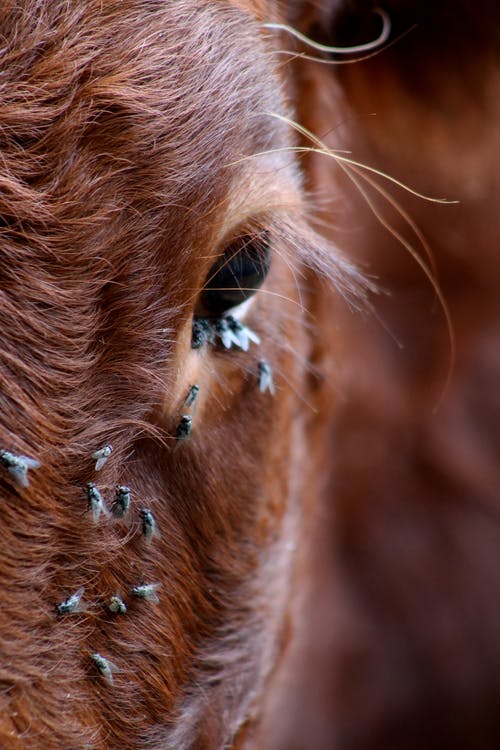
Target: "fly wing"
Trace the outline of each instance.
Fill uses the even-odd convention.
[[[100,456],[96,461],[95,466],[95,470],[98,471],[104,466],[107,461],[108,457],[106,456]]]
[[[28,471],[31,469],[36,469],[41,466],[40,462],[35,459],[25,456],[19,456],[15,465],[8,467],[8,470],[19,485],[23,487],[28,487],[29,485]]]

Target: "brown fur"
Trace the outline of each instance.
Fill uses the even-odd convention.
[[[366,19],[366,4],[190,0],[10,1],[0,11],[2,55],[0,84],[1,380],[0,448],[35,457],[43,463],[23,490],[2,470],[0,747],[59,749],[305,748],[495,747],[500,733],[494,709],[498,698],[497,553],[495,380],[498,374],[494,242],[496,220],[489,194],[497,180],[494,162],[495,46],[485,3],[480,24],[467,2],[459,7],[470,32],[452,31],[468,62],[462,82],[453,70],[453,45],[433,52],[446,27],[446,2],[431,32],[415,33],[368,63],[336,69],[278,56],[279,47],[297,47],[287,36],[262,29],[263,20],[288,21],[326,42],[335,28],[347,44],[343,8]],[[329,142],[425,191],[462,199],[460,207],[407,205],[430,237],[455,325],[458,361],[440,411],[432,413],[447,367],[446,339],[428,282],[377,226],[330,161],[283,150],[299,142],[291,127],[274,115],[298,119]],[[269,229],[274,253],[271,273],[246,318],[263,343],[247,353],[190,350],[191,323],[196,301],[215,259],[240,232]],[[134,503],[131,523],[92,522],[83,487],[94,480],[110,503],[116,483],[131,485]],[[375,317],[353,316],[337,293],[359,301],[364,282],[334,248],[337,242],[395,292],[374,298]],[[193,381],[200,385],[192,438],[178,446],[173,438],[186,392]],[[257,362],[264,356],[275,370],[277,396],[258,393]],[[161,534],[149,544],[140,535],[139,507],[152,508]],[[161,583],[159,604],[130,598],[129,589],[143,581]],[[58,616],[55,606],[84,585],[84,611]],[[90,656],[97,651],[118,667],[111,686],[99,674]],[[427,44],[423,83],[417,91],[412,82],[421,39]],[[408,3],[404,14],[389,6],[398,34],[409,25],[416,7]],[[108,441],[115,450],[98,475],[91,454]],[[130,606],[125,616],[109,613],[105,603],[119,591]],[[376,316],[406,344],[398,351]],[[329,520],[310,547],[314,524],[326,516]],[[429,139],[422,137],[422,114],[429,115]],[[343,133],[331,128],[344,117]],[[334,213],[337,228],[324,228]]]

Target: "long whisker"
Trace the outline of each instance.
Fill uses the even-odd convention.
[[[298,278],[299,277],[305,278],[305,273],[299,269],[292,261],[288,254],[277,249],[276,250],[276,254],[281,258],[288,268],[292,276],[295,287],[297,292],[298,302],[300,309],[304,309],[302,297],[302,293]]]
[[[304,60],[325,65],[337,66],[346,65],[350,65],[368,60],[379,55],[392,47],[416,28],[418,24],[414,24],[407,29],[399,34],[390,41],[382,45],[381,44],[373,51],[361,55],[347,60],[337,59],[333,59],[326,57],[317,57],[306,53],[283,49],[275,50],[273,54],[282,55],[286,55],[288,58],[283,66],[297,59]],[[348,48],[338,48],[345,53]]]
[[[438,409],[446,393],[450,383],[456,360],[456,345],[453,325],[449,308],[433,272],[433,259],[427,244],[413,220],[409,219],[409,225],[415,232],[418,238],[423,242],[423,246],[429,256],[431,264],[430,268],[401,233],[394,229],[376,207],[371,198],[361,184],[358,178],[362,179],[383,196],[387,198],[386,191],[376,185],[373,180],[364,174],[364,170],[378,175],[390,181],[416,196],[431,202],[444,203],[458,203],[458,201],[448,201],[444,199],[437,199],[422,195],[410,188],[405,184],[381,171],[335,153],[326,147],[320,139],[305,127],[288,118],[277,113],[267,113],[289,125],[306,138],[316,144],[318,148],[304,147],[297,147],[299,151],[304,150],[329,156],[335,160],[363,197],[373,214],[379,222],[409,253],[422,270],[430,282],[443,311],[447,328],[450,350],[449,363],[444,385],[434,411]],[[405,211],[392,199],[388,198],[390,205],[405,219]]]
[[[438,410],[445,396],[450,384],[456,361],[456,347],[454,329],[449,308],[442,291],[433,275],[431,270],[420,256],[402,234],[393,227],[389,223],[376,207],[371,198],[360,183],[358,178],[351,174],[347,166],[340,164],[347,177],[351,180],[366,202],[373,214],[379,222],[408,252],[417,264],[422,270],[432,286],[443,312],[447,329],[449,344],[449,361],[445,381],[442,390],[436,403],[433,409],[434,413]],[[359,177],[364,178],[364,175],[358,175]]]
[[[263,24],[263,28],[285,31],[307,46],[318,51],[336,54],[354,54],[371,51],[383,45],[389,38],[391,31],[391,22],[387,13],[380,8],[376,8],[372,11],[382,17],[382,29],[378,37],[374,40],[367,43],[354,46],[339,47],[326,45],[316,42],[292,27],[284,24],[274,23],[267,23]]]
[[[375,174],[389,181],[413,195],[417,197],[430,202],[450,204],[458,204],[459,200],[451,200],[444,198],[436,198],[422,194],[395,178],[380,170],[363,163],[342,155],[338,152],[328,148],[318,137],[305,127],[285,116],[274,112],[266,112],[265,114],[281,121],[289,125],[307,139],[316,144],[317,148],[296,146],[288,147],[284,147],[277,151],[286,151],[307,152],[318,153],[334,159],[339,162],[344,162]]]
[[[383,197],[403,219],[413,231],[420,242],[425,253],[429,261],[430,267],[434,278],[437,279],[438,275],[438,271],[435,259],[430,247],[424,235],[416,223],[400,204],[383,188],[375,182],[372,178],[365,174],[357,167],[351,165],[351,169]]]
[[[444,198],[435,198],[418,192],[402,182],[382,171],[370,166],[346,157],[335,151],[325,148],[324,149],[305,146],[287,146],[274,149],[270,149],[246,156],[227,164],[226,166],[233,166],[256,157],[286,152],[297,153],[317,153],[332,158],[337,161],[346,163],[375,174],[391,182],[416,197],[430,202],[449,205],[461,203],[457,200],[451,200]]]

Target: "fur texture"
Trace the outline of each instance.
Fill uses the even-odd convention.
[[[4,748],[223,748],[257,715],[264,687],[281,651],[306,473],[299,468],[305,445],[310,338],[300,317],[300,295],[308,295],[300,258],[315,258],[319,269],[350,283],[346,272],[305,225],[299,173],[289,154],[257,155],[290,144],[286,126],[269,113],[288,112],[269,41],[248,9],[211,2],[16,2],[2,6],[1,227],[2,395],[1,442],[5,450],[36,457],[42,464],[25,490],[2,472],[2,610],[0,626],[2,675],[0,745]],[[218,254],[247,227],[271,230],[274,259],[267,286],[252,305],[251,320],[263,342],[258,351],[240,354],[190,350],[190,331],[196,300]],[[191,382],[201,386],[190,439],[178,446],[174,436]],[[258,361],[264,356],[275,370],[280,398],[265,397],[258,389]],[[115,520],[109,512],[117,484],[131,488],[130,523]],[[143,539],[139,510],[145,506],[153,511],[159,534]],[[94,453],[107,443],[114,449],[97,474]],[[126,600],[127,613],[109,611],[109,600],[117,594]],[[134,585],[153,585],[147,598],[130,596]],[[59,606],[83,587],[75,611]],[[90,497],[87,482],[97,487]]]
[[[5,0],[0,11],[0,306],[3,336],[0,354],[0,449],[40,461],[23,488],[8,471],[1,470],[0,747],[51,750],[280,748],[305,750],[498,747],[497,595],[499,535],[496,519],[495,393],[498,304],[493,293],[495,216],[488,200],[498,172],[492,163],[495,68],[494,30],[470,2],[459,4],[470,34],[453,25],[453,37],[467,53],[466,85],[454,74],[452,46],[434,47],[444,34],[449,3],[441,2],[432,32],[425,29],[430,15],[412,2],[387,6],[397,35],[417,19],[424,29],[367,63],[337,69],[281,55],[297,43],[263,27],[265,21],[292,23],[321,41],[354,44],[351,16],[360,36],[373,34],[372,4],[217,0]],[[439,415],[432,413],[447,364],[446,343],[428,282],[398,256],[329,158],[295,152],[304,143],[289,122],[296,118],[323,138],[419,188],[464,200],[460,207],[408,206],[429,234],[455,325],[458,360]],[[273,258],[268,278],[244,317],[263,343],[245,352],[190,348],[192,320],[200,292],[217,258],[241,235],[269,231]],[[336,249],[336,242],[398,294],[371,300],[375,313],[406,345],[400,352],[377,322],[346,310],[366,306],[366,294],[375,291]],[[199,384],[190,437],[180,443],[174,437],[191,384]],[[110,513],[117,484],[131,490],[131,509],[122,520]],[[260,393],[258,363],[265,359],[272,367],[277,394]],[[149,540],[142,533],[140,508],[151,509],[157,529]],[[103,494],[103,508],[88,507],[89,481]],[[413,84],[420,45],[426,48],[421,87]],[[94,454],[108,443],[114,449],[96,473]],[[479,55],[471,53],[473,31],[484,41]],[[127,612],[110,610],[110,598],[119,596]],[[429,139],[422,137],[422,112],[428,117]],[[356,227],[358,242],[342,229]],[[458,227],[447,231],[451,211]],[[455,131],[456,111],[465,119]]]

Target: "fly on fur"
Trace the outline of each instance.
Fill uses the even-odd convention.
[[[189,389],[186,398],[185,398],[183,406],[187,409],[191,408],[195,403],[199,393],[200,387],[196,384],[192,384]]]
[[[92,454],[92,458],[96,461],[95,466],[95,470],[98,471],[104,466],[113,451],[113,447],[109,444],[105,444],[103,447],[96,451]]]
[[[192,417],[189,415],[183,415],[180,420],[177,426],[176,431],[175,437],[179,442],[184,440],[189,437],[192,431]]]
[[[92,518],[94,523],[97,523],[101,514],[108,516],[109,512],[104,504],[104,500],[100,492],[94,483],[88,483],[86,486],[86,491],[88,503],[88,507],[92,512]]]
[[[131,489],[127,486],[117,485],[115,492],[115,498],[111,510],[113,518],[120,519],[126,517],[129,512],[131,503]]]
[[[229,350],[234,345],[239,348],[239,340],[237,336],[230,326],[226,317],[221,317],[215,321],[215,329],[219,337],[224,348]]]
[[[149,601],[153,603],[159,603],[159,598],[157,592],[161,587],[161,583],[153,583],[151,584],[143,584],[136,586],[132,587],[130,591],[131,595],[137,598],[144,599]]]
[[[81,587],[74,593],[65,600],[57,605],[57,610],[59,614],[69,614],[83,611],[84,609],[81,602],[85,589]]]
[[[0,450],[0,464],[7,469],[17,484],[23,487],[29,487],[29,479],[28,474],[29,470],[40,468],[41,464],[38,460],[27,456],[15,454],[5,450]]]
[[[112,596],[111,596],[109,600],[108,607],[110,611],[116,614],[126,614],[127,610],[127,607],[121,596],[118,593]]]
[[[272,369],[269,363],[265,360],[260,360],[258,364],[258,375],[259,389],[261,393],[265,393],[267,390],[271,395],[275,395],[275,388]]]
[[[258,345],[260,344],[260,338],[253,330],[243,324],[232,315],[223,315],[216,318],[196,318],[193,323],[192,348],[196,349],[200,348],[204,343],[215,344],[218,337],[224,349],[228,350],[234,347],[247,351],[251,343]]]
[[[109,660],[104,657],[98,653],[92,653],[91,657],[97,669],[101,675],[109,684],[113,684],[113,674],[120,671],[118,667]]]
[[[198,317],[193,320],[191,348],[198,349],[202,347],[204,343],[213,344],[215,341],[215,330],[212,323],[208,318]]]
[[[152,512],[148,509],[142,507],[139,511],[142,521],[142,533],[146,540],[151,540],[153,537],[158,536],[158,531],[156,522]]]

